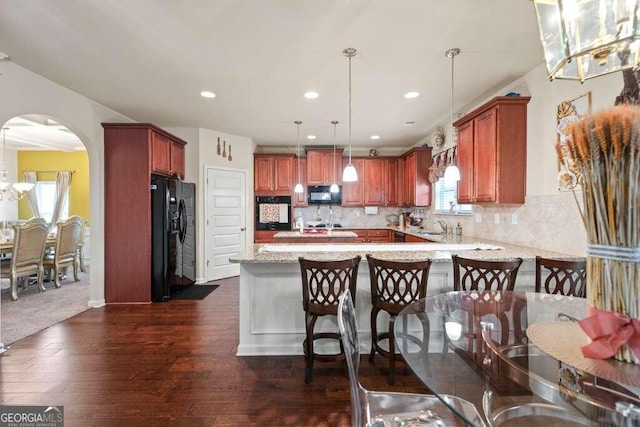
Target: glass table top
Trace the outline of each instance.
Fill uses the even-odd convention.
[[[445,293],[425,298],[406,307],[396,318],[394,329],[398,349],[409,366],[435,395],[454,395],[470,401],[494,424],[518,417],[517,425],[569,425],[640,425],[640,366],[612,360],[574,363],[572,359],[559,359],[541,350],[527,335],[527,328],[531,326],[548,341],[563,340],[559,326],[578,326],[574,323],[585,316],[587,307],[586,299],[536,293],[492,291],[484,292],[465,291]],[[422,351],[412,342],[423,337],[423,328],[429,331],[428,351]],[[416,316],[423,312],[428,316]],[[582,355],[578,347],[576,354]],[[566,339],[560,343],[567,345]]]

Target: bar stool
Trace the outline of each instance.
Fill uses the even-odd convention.
[[[314,332],[315,326],[319,317],[326,316],[337,316],[339,297],[345,290],[349,288],[354,304],[357,285],[357,275],[361,256],[349,259],[332,261],[316,261],[299,257],[302,282],[303,308],[305,312],[305,321],[306,337],[303,342],[303,346],[306,363],[305,376],[305,384],[311,381],[314,360],[325,361],[334,361],[344,359],[344,351],[339,332]],[[314,342],[321,339],[332,339],[338,342],[341,351],[332,354],[318,353],[314,352]]]
[[[382,260],[366,254],[370,274],[371,296],[371,325],[372,337],[369,359],[372,363],[376,352],[389,360],[389,367],[387,377],[387,383],[393,385],[395,377],[395,363],[396,359],[403,361],[402,355],[396,354],[395,344],[394,327],[396,317],[405,306],[419,299],[426,297],[429,270],[431,265],[431,259],[410,262]],[[405,335],[408,339],[422,349],[428,349],[429,337],[429,328],[424,327],[422,341],[411,335]],[[388,331],[379,333],[377,327],[377,320],[381,310],[389,314]],[[419,314],[423,318],[423,324],[428,325],[428,318],[424,312]],[[386,349],[380,345],[385,339],[388,343]],[[430,369],[426,364],[427,373]]]
[[[501,341],[503,345],[507,345],[510,331],[508,318],[505,313],[511,309],[512,301],[504,298],[503,294],[494,291],[514,291],[518,270],[523,261],[521,257],[512,260],[496,261],[470,259],[452,255],[453,267],[453,281],[455,291],[478,291],[478,295],[470,298],[470,308],[476,311],[480,310],[485,314],[493,314],[499,319],[501,326]],[[468,316],[469,321],[467,338],[469,350],[475,358],[476,362],[481,364],[483,356],[480,319],[482,315]],[[443,354],[447,351],[449,343],[448,336],[444,333],[444,341]],[[477,320],[474,326],[473,317]]]
[[[536,256],[536,273],[535,292],[541,292],[586,298],[586,259],[572,260],[566,260],[547,258]]]

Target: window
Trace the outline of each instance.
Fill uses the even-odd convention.
[[[56,193],[56,181],[38,181],[35,187],[38,203],[38,207],[41,216],[49,223],[51,223],[55,203]],[[59,220],[68,218],[68,193],[62,208]]]
[[[472,214],[472,205],[461,204],[461,205],[456,204],[457,194],[457,187],[456,183],[449,185],[445,185],[444,179],[440,178],[435,185],[435,213]]]

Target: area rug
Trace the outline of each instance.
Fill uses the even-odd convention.
[[[202,300],[205,298],[219,286],[217,285],[193,285],[189,286],[175,286],[171,287],[171,293],[170,300]]]
[[[62,287],[56,289],[53,282],[45,282],[46,292],[39,292],[37,285],[31,285],[26,289],[18,288],[18,300],[10,301],[9,279],[0,279],[0,340],[5,346],[17,341],[87,310],[89,298],[89,271],[79,274],[80,282],[75,282],[72,277],[62,281]]]

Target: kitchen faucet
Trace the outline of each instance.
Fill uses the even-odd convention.
[[[448,232],[448,226],[446,222],[442,220],[438,219],[439,220],[434,220],[434,224],[435,223],[439,224],[444,234],[447,234]]]

